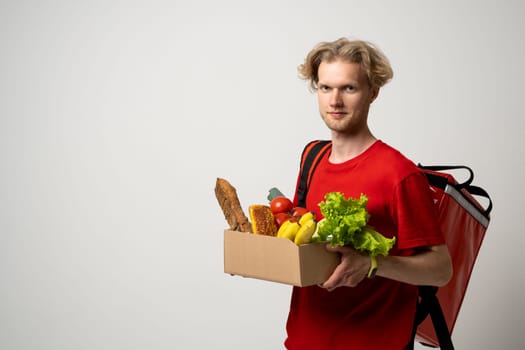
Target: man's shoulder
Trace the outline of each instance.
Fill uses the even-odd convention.
[[[396,161],[412,163],[410,164],[415,165],[413,161],[412,161],[404,155],[401,151],[394,147],[388,144],[381,140],[377,140],[375,147],[376,145],[378,155],[383,156],[381,157],[389,158]]]
[[[398,176],[405,177],[414,173],[419,172],[419,169],[415,163],[396,148],[384,142],[379,140],[376,146],[376,160],[384,165],[386,169],[389,169],[388,173],[394,171],[400,175]]]

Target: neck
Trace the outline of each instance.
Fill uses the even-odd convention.
[[[333,163],[341,163],[349,160],[361,154],[373,144],[377,139],[372,135],[370,131],[368,131],[359,135],[344,135],[332,133],[332,148],[329,160]]]

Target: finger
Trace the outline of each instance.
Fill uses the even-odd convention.
[[[341,284],[342,280],[342,269],[341,265],[338,265],[330,276],[321,286],[321,287],[331,291],[338,287]]]
[[[326,249],[331,252],[336,252],[343,253],[347,251],[348,251],[349,248],[348,247],[340,246],[333,246],[329,243],[328,242],[325,246]]]
[[[337,286],[335,286],[328,281],[324,282],[323,284],[319,285],[320,287],[325,289],[330,292],[334,290]]]

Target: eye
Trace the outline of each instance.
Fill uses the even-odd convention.
[[[323,92],[327,92],[330,91],[330,87],[326,85],[320,85],[319,88],[319,90]]]
[[[345,91],[347,92],[351,92],[355,91],[355,87],[352,85],[348,85],[345,87]]]

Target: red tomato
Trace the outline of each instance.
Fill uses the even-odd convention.
[[[305,214],[309,212],[306,208],[300,207],[296,207],[292,209],[291,215],[295,217],[300,217]]]
[[[283,196],[281,196],[274,198],[270,203],[270,208],[274,215],[278,213],[287,212],[288,212],[292,209],[293,205],[293,204],[290,199],[287,198]]]
[[[276,225],[279,227],[285,222],[291,219],[292,219],[292,217],[289,213],[285,212],[281,212],[281,213],[274,214],[274,217]]]

